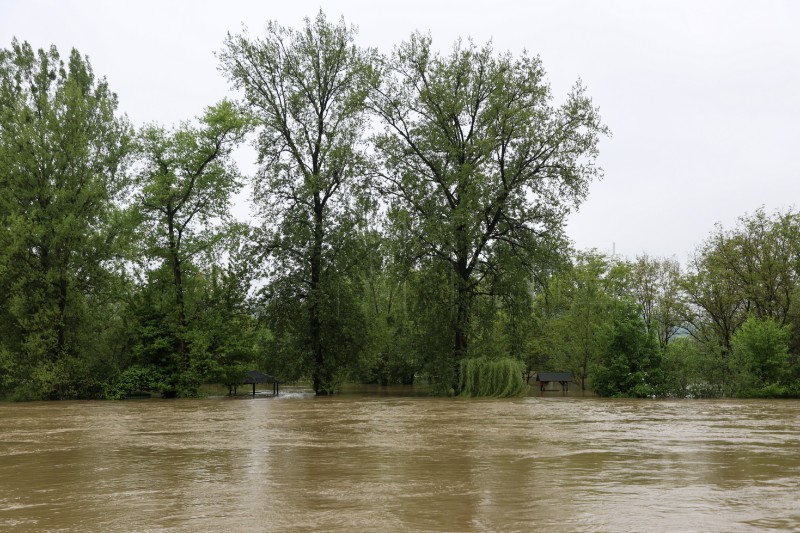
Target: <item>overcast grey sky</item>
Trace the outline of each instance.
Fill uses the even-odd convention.
[[[446,51],[458,37],[472,36],[479,43],[492,39],[496,50],[540,54],[557,103],[580,76],[614,136],[601,142],[599,160],[606,178],[593,184],[587,201],[569,221],[568,234],[579,249],[593,248],[632,257],[646,252],[656,256],[674,256],[684,263],[692,250],[710,233],[716,221],[730,227],[738,217],[764,206],[769,212],[797,207],[800,171],[800,1],[636,1],[410,0],[389,3],[374,0],[308,1],[202,1],[0,0],[0,47],[8,47],[14,35],[38,48],[56,44],[64,56],[72,46],[89,57],[96,73],[105,76],[120,99],[120,107],[137,126],[149,121],[170,125],[199,115],[203,108],[231,94],[214,58],[227,32],[239,32],[244,24],[257,35],[269,19],[295,27],[322,8],[331,20],[341,16],[359,28],[359,43],[388,52],[415,30],[430,31],[436,47]]]

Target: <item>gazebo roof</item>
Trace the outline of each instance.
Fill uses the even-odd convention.
[[[246,384],[267,384],[280,383],[277,379],[269,375],[256,371],[250,371],[245,374],[245,377],[243,383]]]
[[[572,382],[572,374],[569,372],[538,372],[536,381],[549,382]]]

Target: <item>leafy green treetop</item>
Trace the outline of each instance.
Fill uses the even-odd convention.
[[[142,242],[146,244],[145,257],[169,266],[173,283],[178,346],[182,367],[188,368],[190,361],[187,333],[188,326],[185,297],[185,278],[198,254],[209,252],[223,236],[218,223],[228,221],[232,195],[241,187],[240,174],[231,156],[232,151],[243,139],[249,124],[231,102],[224,100],[218,104],[207,109],[198,126],[185,123],[173,131],[157,126],[150,126],[143,129],[139,137],[141,165],[137,178],[139,189],[136,199],[136,208],[140,214],[144,236]]]
[[[408,211],[412,222],[413,236],[435,258],[446,263],[453,272],[454,311],[453,374],[450,378],[455,387],[458,361],[467,355],[470,304],[480,282],[495,275],[510,252],[527,259],[536,251],[560,245],[565,215],[585,198],[590,181],[601,174],[595,163],[599,138],[609,133],[579,82],[561,106],[554,107],[540,59],[524,54],[516,58],[509,54],[496,54],[489,44],[481,48],[470,42],[457,42],[450,53],[444,56],[432,50],[430,37],[416,34],[397,48],[388,64],[384,84],[372,95],[371,106],[383,121],[385,131],[376,139],[378,152],[383,159],[382,188],[391,203]],[[496,253],[501,245],[505,246],[503,255]]]
[[[125,119],[116,115],[117,100],[104,79],[96,79],[88,60],[74,49],[65,63],[56,48],[34,51],[29,44],[13,40],[11,48],[0,51],[0,227],[0,342],[19,359],[19,376],[36,368],[35,375],[50,374],[49,384],[60,382],[52,373],[66,370],[63,363],[84,354],[81,335],[90,322],[88,300],[96,298],[109,277],[106,267],[114,256],[114,199],[122,192],[131,132]],[[44,396],[61,397],[72,394],[45,384]]]
[[[260,257],[270,260],[272,268],[266,271],[272,308],[281,307],[280,299],[298,301],[302,307],[291,311],[292,333],[291,351],[299,351],[317,394],[323,394],[334,388],[334,354],[339,348],[326,339],[325,330],[344,331],[330,306],[330,296],[339,274],[347,269],[348,256],[344,251],[352,244],[353,230],[367,203],[363,193],[368,170],[364,134],[367,125],[365,99],[369,90],[375,83],[374,53],[358,48],[354,41],[355,31],[343,22],[330,23],[321,11],[314,19],[306,19],[303,28],[294,30],[270,21],[263,38],[252,38],[247,34],[229,35],[221,55],[222,69],[236,88],[243,91],[245,100],[259,127],[258,148],[261,167],[254,184],[254,197],[264,223]],[[296,328],[297,319],[305,322],[304,332]]]

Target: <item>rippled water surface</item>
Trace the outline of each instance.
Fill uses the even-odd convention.
[[[291,394],[278,398],[0,404],[0,530],[119,531],[255,531],[259,530],[400,531],[699,531],[800,530],[800,401],[630,401],[589,398],[527,398],[515,400],[460,400],[412,397],[311,397]]]

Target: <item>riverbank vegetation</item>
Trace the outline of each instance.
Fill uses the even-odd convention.
[[[643,256],[631,260],[571,248],[564,232],[565,217],[585,199],[590,183],[602,175],[596,164],[599,141],[610,134],[580,82],[567,95],[552,96],[539,57],[495,52],[490,46],[460,40],[445,53],[437,52],[429,35],[414,34],[387,56],[355,45],[355,29],[319,14],[297,30],[270,23],[262,36],[229,35],[217,57],[235,95],[198,111],[199,117],[175,126],[129,124],[108,84],[76,50],[64,59],[55,48],[40,51],[16,40],[0,54],[0,393],[6,399],[118,398],[142,389],[168,396],[195,396],[204,382],[237,385],[245,371],[258,368],[286,381],[307,380],[318,395],[335,392],[346,382],[391,384],[426,380],[440,394],[509,396],[524,392],[526,379],[539,370],[571,371],[579,386],[605,396],[800,396],[800,214],[756,211],[731,228],[716,227],[683,269],[676,260]],[[258,149],[258,172],[245,177],[235,164],[234,149],[249,138]],[[233,196],[249,182],[255,210],[249,222],[235,221],[230,213]]]

